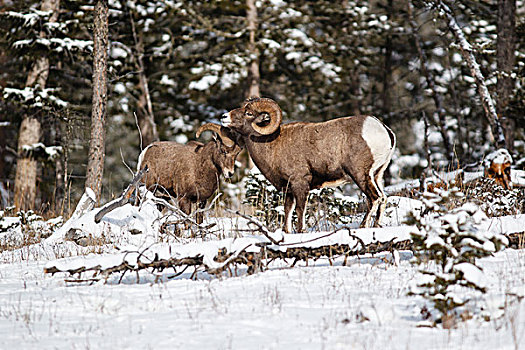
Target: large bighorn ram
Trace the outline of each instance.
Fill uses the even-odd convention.
[[[353,180],[369,199],[369,209],[361,226],[370,227],[374,217],[377,226],[380,222],[386,206],[386,196],[383,189],[383,175],[393,155],[396,141],[394,133],[375,117],[365,116],[345,117],[319,123],[298,122],[281,125],[282,111],[276,102],[267,98],[253,98],[246,101],[242,108],[235,109],[222,116],[222,124],[239,135],[255,164],[266,178],[278,189],[285,191],[285,232],[292,232],[292,214],[295,206],[299,220],[296,231],[302,232],[305,227],[305,208],[308,192],[313,189],[329,186],[336,186]]]
[[[184,145],[171,141],[155,142],[144,149],[139,156],[138,171],[148,165],[148,172],[144,179],[147,188],[154,189],[157,194],[178,198],[179,208],[188,215],[191,211],[192,203],[199,203],[199,208],[204,208],[207,199],[211,197],[218,187],[220,174],[230,179],[234,172],[235,160],[241,149],[239,145],[233,139],[229,130],[217,124],[209,123],[200,127],[196,134],[198,138],[202,132],[207,130],[215,132],[219,137],[205,144],[193,141]],[[197,217],[197,222],[202,224],[202,212]]]

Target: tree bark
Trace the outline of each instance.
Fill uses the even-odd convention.
[[[511,75],[515,62],[515,49],[516,37],[515,26],[516,0],[498,0],[497,38],[497,67],[498,71],[497,90],[497,114],[501,119],[504,130],[507,150],[512,153],[514,140],[515,120],[509,115],[507,110],[509,101],[514,85],[514,81]]]
[[[30,152],[23,152],[23,148],[39,142],[41,131],[41,124],[38,118],[26,115],[21,122],[18,141],[18,158],[16,167],[14,197],[14,204],[17,210],[28,210],[34,208],[36,196],[37,162],[31,155]],[[45,87],[49,73],[49,60],[47,56],[42,56],[36,60],[29,73],[26,82],[26,87],[33,87],[37,85],[42,89]],[[41,11],[53,11],[48,22],[56,22],[58,18],[60,0],[43,0],[41,6]],[[45,33],[41,32],[39,37],[45,37]]]
[[[97,203],[100,200],[105,156],[105,124],[107,105],[107,81],[108,25],[108,0],[97,0],[95,7],[93,41],[94,41],[93,76],[93,88],[91,133],[87,171],[85,187],[90,188],[94,191]]]
[[[259,59],[259,52],[256,45],[255,38],[256,32],[258,27],[257,18],[257,10],[255,0],[246,0],[247,12],[246,16],[247,22],[247,26],[249,33],[249,37],[248,50],[251,56],[251,62],[249,66],[248,75],[249,86],[246,97],[260,96],[260,82]]]
[[[505,147],[506,143],[502,127],[495,108],[494,102],[485,83],[485,79],[475,58],[472,46],[470,44],[467,40],[462,30],[458,24],[449,6],[443,0],[434,0],[435,8],[439,14],[445,17],[449,28],[453,34],[460,48],[460,51],[468,66],[475,81],[487,119],[490,125],[493,134],[496,147]]]

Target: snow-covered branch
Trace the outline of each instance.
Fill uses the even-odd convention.
[[[8,88],[3,88],[3,95],[5,99],[11,98],[15,98],[23,103],[27,104],[31,107],[35,107],[40,108],[45,104],[49,104],[54,105],[58,107],[64,108],[68,106],[68,102],[67,102],[52,94],[57,91],[57,89],[51,88],[39,89],[32,87],[25,87],[24,89]]]
[[[444,17],[447,21],[447,25],[453,34],[460,48],[461,53],[469,68],[477,86],[485,113],[492,130],[497,147],[505,147],[505,138],[501,124],[497,114],[494,102],[489,92],[483,75],[474,55],[474,51],[471,45],[466,38],[463,31],[457,22],[453,13],[449,6],[442,0],[432,0],[430,4],[432,8],[436,10],[440,16]]]

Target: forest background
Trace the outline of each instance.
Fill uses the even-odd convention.
[[[387,177],[388,183],[418,177],[429,164],[435,169],[449,170],[478,165],[485,155],[497,147],[475,80],[443,13],[435,10],[436,4],[448,4],[473,50],[503,127],[507,148],[514,157],[514,167],[523,169],[525,162],[525,7],[523,1],[368,1],[282,1],[278,0],[244,1],[130,1],[109,0],[108,7],[107,107],[102,202],[117,196],[130,181],[140,150],[155,139],[185,142],[194,138],[195,130],[205,122],[216,122],[221,114],[240,105],[247,96],[256,95],[273,98],[282,106],[285,121],[322,121],[345,115],[370,114],[377,116],[394,130],[398,139],[398,147]],[[97,1],[45,0],[0,0],[0,208],[11,206],[16,202],[17,163],[30,162],[35,171],[22,174],[35,179],[18,206],[49,215],[67,215],[83,192],[86,179],[92,108],[93,45],[94,11]],[[34,131],[29,141],[20,136],[27,130]],[[246,173],[242,166],[234,182],[240,181]]]

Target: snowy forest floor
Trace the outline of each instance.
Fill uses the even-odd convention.
[[[97,225],[93,219],[97,208],[60,226],[53,220],[33,224],[41,231],[50,230],[50,237],[34,244],[0,252],[0,349],[139,349],[380,349],[520,349],[525,347],[525,249],[506,249],[478,261],[486,277],[487,294],[463,290],[470,298],[465,319],[454,328],[432,327],[427,317],[434,312],[432,304],[420,296],[407,295],[420,276],[419,267],[409,262],[413,257],[412,251],[400,251],[398,260],[389,252],[348,257],[323,258],[295,263],[278,259],[270,262],[264,271],[249,275],[245,265],[217,277],[200,270],[195,277],[190,269],[177,276],[169,269],[153,273],[146,269],[136,273],[112,274],[90,283],[88,271],[80,276],[88,282],[73,282],[77,276],[43,273],[50,266],[84,264],[88,261],[103,265],[126,250],[140,250],[157,245],[160,249],[207,252],[220,241],[218,237],[183,240],[158,236],[162,221],[155,204],[146,200],[140,207],[126,205],[111,212]],[[240,244],[251,237],[231,238],[248,227],[245,218],[207,218],[229,239]],[[484,226],[488,230],[496,229],[502,232],[523,232],[525,214],[505,216]],[[418,205],[417,201],[402,197],[391,197],[396,204],[390,211],[400,217]],[[98,245],[79,246],[66,237],[72,233],[76,235],[88,232],[96,239],[102,238]],[[373,230],[374,239],[384,233],[403,238],[407,225]],[[0,238],[16,239],[22,232],[8,221]],[[287,235],[288,239],[308,241],[312,237],[326,234],[315,230],[305,235]],[[351,232],[365,240],[371,229],[356,229]]]
[[[383,262],[381,256],[352,258],[346,267],[338,259],[332,267],[324,260],[293,268],[274,266],[262,273],[222,279],[201,277],[196,280],[189,279],[190,273],[156,284],[152,275],[144,274],[137,285],[135,275],[128,275],[117,285],[118,276],[111,277],[107,284],[73,285],[65,283],[62,275],[43,275],[45,260],[6,262],[9,254],[3,253],[0,268],[0,349],[54,348],[69,349],[162,349],[237,349],[246,348],[269,349],[485,349],[520,349],[524,345],[525,321],[525,305],[524,301],[511,303],[506,292],[517,286],[525,286],[525,250],[507,249],[481,262],[489,281],[488,293],[477,302],[495,319],[488,322],[476,317],[461,324],[455,329],[417,327],[423,320],[422,310],[425,299],[406,296],[410,285],[416,279],[417,269],[408,262],[412,253],[402,252],[399,266]]]

